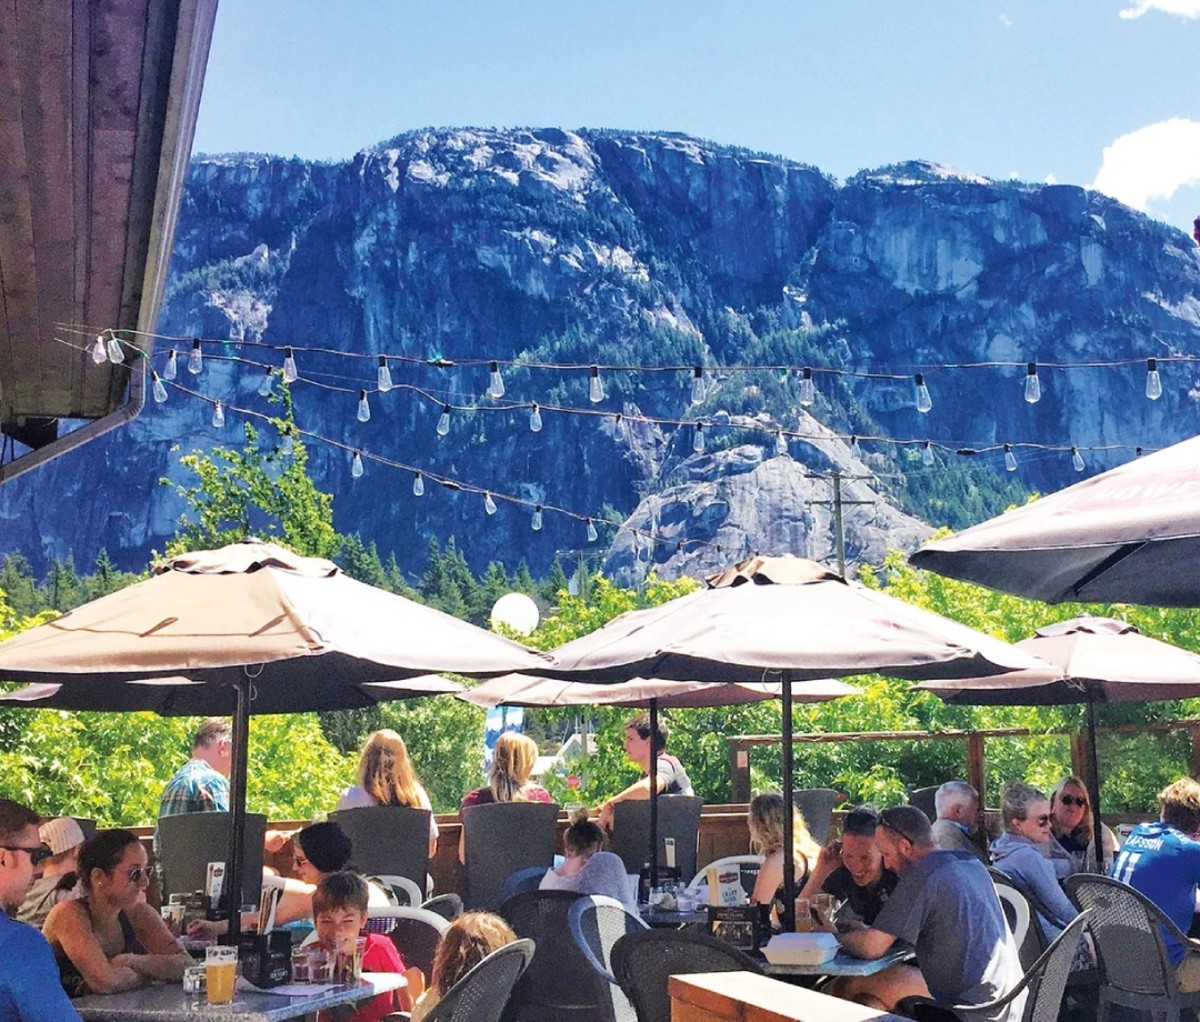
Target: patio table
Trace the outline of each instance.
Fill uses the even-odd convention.
[[[748,972],[723,972],[672,976],[669,981],[672,1022],[906,1022],[901,1017]]]
[[[364,973],[361,982],[294,996],[239,986],[232,1004],[210,1005],[203,1001],[196,1007],[183,992],[182,985],[157,983],[140,989],[107,995],[89,995],[72,1001],[84,1022],[276,1022],[300,1017],[324,1008],[361,1001],[406,986],[405,976],[393,973]]]
[[[866,976],[875,974],[891,966],[908,960],[912,954],[911,949],[904,948],[889,951],[878,959],[864,959],[855,957],[843,951],[839,951],[833,959],[819,964],[773,964],[764,960],[762,964],[765,972],[772,976]]]
[[[689,911],[667,910],[645,904],[639,904],[638,911],[641,918],[650,928],[677,928],[687,924],[698,923],[708,924],[708,915],[705,906],[701,906],[695,910]]]

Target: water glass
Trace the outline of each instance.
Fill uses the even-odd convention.
[[[336,953],[318,944],[308,946],[308,955],[310,982],[316,984],[327,984],[332,982],[334,968],[336,960]]]
[[[309,948],[301,946],[291,949],[291,982],[299,984],[308,984],[311,980],[309,957]]]
[[[198,1008],[204,999],[206,991],[206,965],[199,964],[185,967],[182,979],[184,995],[190,1007]]]

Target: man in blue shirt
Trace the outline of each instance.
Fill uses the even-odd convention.
[[[28,808],[6,799],[0,800],[0,958],[0,1019],[15,1022],[79,1022],[79,1016],[66,996],[59,978],[59,972],[49,945],[38,930],[12,919],[30,889],[43,861],[50,853],[41,843],[37,828],[40,818]]]
[[[1191,924],[1196,904],[1197,887],[1200,882],[1200,784],[1189,777],[1172,783],[1159,794],[1160,822],[1139,825],[1126,840],[1111,871],[1111,877],[1136,889],[1154,903],[1186,934]],[[1164,933],[1167,950],[1176,969],[1180,989],[1185,992],[1200,991],[1200,953],[1186,949],[1177,941]]]

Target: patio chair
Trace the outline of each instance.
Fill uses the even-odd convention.
[[[558,891],[535,891],[519,894],[503,903],[499,913],[520,937],[533,939],[539,952],[516,986],[504,1014],[505,1022],[613,1022],[611,1001],[606,982],[596,971],[572,937],[568,919],[569,908],[583,896],[572,892]]]
[[[998,1016],[1001,1011],[1023,992],[1029,990],[1019,1022],[1057,1022],[1062,1005],[1071,963],[1088,918],[1087,912],[1074,919],[1024,975],[1019,983],[1005,996],[983,1004],[971,1005],[950,1005],[919,997],[901,999],[895,1011],[918,1022],[952,1022],[961,1018],[975,1019]]]
[[[843,801],[843,795],[834,789],[826,788],[810,788],[793,791],[793,800],[803,816],[811,836],[819,844],[824,845],[828,839],[832,823],[832,814],[835,807]]]
[[[708,903],[709,895],[707,884],[707,871],[711,868],[721,868],[735,865],[739,867],[741,885],[748,896],[752,893],[763,862],[763,855],[735,855],[720,858],[709,863],[699,869],[687,885],[687,889],[694,894],[698,894],[704,903]]]
[[[1044,950],[1030,927],[1032,912],[1028,901],[1022,893],[1010,884],[994,879],[994,885],[1014,941],[1023,970],[1028,970]]]
[[[1098,1017],[1102,1020],[1108,1017],[1114,1004],[1135,1008],[1170,1022],[1178,1022],[1185,1010],[1200,1008],[1200,992],[1185,993],[1180,990],[1164,939],[1165,932],[1186,948],[1200,950],[1200,944],[1191,940],[1149,899],[1129,886],[1109,878],[1090,874],[1077,874],[1064,881],[1064,888],[1072,903],[1089,914],[1089,924],[1099,964]]]
[[[658,862],[660,867],[669,866],[666,841],[670,839],[674,841],[675,863],[680,878],[691,877],[696,872],[699,824],[703,800],[696,796],[666,795],[658,797]],[[609,848],[623,860],[627,873],[639,874],[649,859],[650,837],[650,800],[627,800],[616,803],[613,814],[613,825]]]
[[[535,802],[507,802],[470,806],[462,812],[465,854],[466,907],[470,909],[497,910],[504,900],[504,882],[516,871],[531,866],[550,867],[555,851],[559,806]]]
[[[568,910],[568,922],[572,937],[591,965],[606,982],[615,1022],[636,1022],[637,1016],[632,1004],[621,989],[612,971],[611,953],[616,941],[628,933],[639,932],[648,929],[647,924],[638,916],[630,912],[618,900],[605,896],[595,895],[578,898]]]
[[[485,958],[465,975],[449,990],[426,1016],[426,1022],[499,1022],[514,987],[534,957],[535,945],[531,940],[519,940],[497,950]]]
[[[648,930],[630,933],[618,939],[612,950],[612,970],[622,990],[633,1005],[639,1022],[671,1022],[671,1008],[668,986],[669,976],[699,973],[733,971],[764,972],[760,964],[722,940],[705,933],[686,930]]]
[[[462,898],[456,893],[451,892],[438,895],[421,903],[419,907],[435,913],[450,921],[452,921],[462,914],[463,910]]]
[[[351,865],[367,875],[393,875],[408,878],[423,892],[427,881],[430,819],[430,810],[401,806],[386,805],[341,810],[329,814],[329,820],[338,824],[349,838],[352,846]]]
[[[391,906],[368,909],[367,931],[385,934],[391,939],[407,966],[420,968],[427,979],[432,977],[433,960],[439,938],[450,925],[445,918],[435,913],[419,908]]]
[[[908,803],[922,810],[931,822],[937,820],[936,801],[935,797],[940,785],[933,785],[913,790],[908,797]]]
[[[505,900],[518,894],[539,889],[540,883],[545,874],[550,867],[538,865],[528,867],[515,871],[504,881],[503,896]]]
[[[419,907],[423,899],[422,891],[414,882],[406,877],[396,875],[384,874],[370,876],[366,879],[374,882],[385,891],[396,906]]]
[[[211,862],[226,862],[228,857],[231,819],[230,813],[202,812],[163,817],[157,820],[163,903],[174,893],[190,894],[205,889],[207,864]],[[242,888],[237,905],[258,905],[263,879],[263,844],[267,821],[264,814],[246,813],[245,818],[245,833],[242,862]]]

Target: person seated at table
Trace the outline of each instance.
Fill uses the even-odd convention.
[[[1005,829],[991,844],[990,849],[993,864],[1013,880],[1018,889],[1035,900],[1043,928],[1051,940],[1078,914],[1061,888],[1056,876],[1052,856],[1051,813],[1049,799],[1039,790],[1022,782],[1014,782],[1005,788],[1002,799],[1002,822]]]
[[[148,856],[137,835],[126,829],[102,831],[81,846],[77,863],[83,892],[79,899],[60,902],[50,911],[42,930],[58,961],[62,985],[70,996],[111,993],[132,989],[156,980],[178,983],[191,960],[159,915],[144,899],[149,880]]]
[[[577,811],[564,833],[565,860],[561,865],[547,871],[539,885],[540,890],[563,890],[585,895],[604,895],[619,900],[633,913],[637,909],[623,862],[619,856],[605,850],[606,838],[604,829],[588,819],[588,812],[586,808]]]
[[[1088,794],[1083,783],[1076,776],[1068,776],[1059,780],[1050,793],[1051,822],[1054,839],[1071,860],[1068,875],[1083,871],[1103,872],[1111,866],[1119,843],[1112,830],[1102,823],[1103,863],[1097,862],[1094,846],[1094,822]],[[1061,872],[1055,871],[1061,878]]]
[[[363,746],[358,767],[358,784],[346,789],[340,797],[336,807],[337,811],[383,805],[392,805],[430,810],[429,837],[429,858],[435,857],[439,832],[428,795],[418,778],[404,741],[398,733],[390,729],[382,729],[373,733]]]
[[[679,759],[668,754],[666,748],[669,730],[662,716],[657,719],[657,734],[652,736],[649,715],[641,712],[626,723],[624,749],[629,760],[642,769],[645,776],[605,801],[598,809],[598,822],[605,830],[612,830],[613,810],[616,803],[628,800],[646,800],[651,794],[650,768],[653,759],[655,791],[667,795],[694,795],[693,787]]]
[[[757,854],[763,855],[764,859],[749,899],[752,904],[774,905],[783,885],[785,798],[779,793],[763,793],[754,797],[749,806],[747,817],[751,849]],[[811,867],[817,862],[821,849],[812,837],[800,809],[791,804],[794,860],[795,889],[799,891],[807,883]],[[773,907],[772,916],[777,918],[777,911]]]
[[[899,879],[893,871],[885,867],[875,837],[879,814],[875,806],[863,805],[851,810],[844,819],[841,838],[822,847],[808,880],[801,892],[801,896],[810,898],[819,893],[828,893],[843,903],[836,916],[839,927],[853,922],[871,925],[889,898]]]
[[[1110,874],[1113,878],[1134,888],[1155,903],[1185,934],[1192,923],[1200,877],[1200,784],[1191,778],[1182,778],[1159,792],[1160,822],[1139,824],[1124,842]],[[1200,952],[1185,947],[1164,931],[1163,936],[1181,991],[1189,993],[1200,990]]]
[[[28,894],[17,911],[17,920],[40,928],[52,908],[59,902],[79,897],[82,891],[77,872],[78,852],[84,841],[84,835],[77,821],[68,816],[45,821],[37,828],[40,840],[52,854],[43,864],[41,877],[35,880]]]
[[[515,941],[516,935],[505,921],[498,916],[485,912],[474,911],[465,913],[456,918],[440,936],[435,953],[430,986],[418,999],[412,1011],[410,1022],[421,1022],[448,991],[464,976],[490,954]]]
[[[987,863],[987,856],[973,837],[979,823],[980,797],[975,788],[965,781],[952,780],[940,785],[935,794],[936,821],[932,825],[933,837],[939,848],[949,851],[963,851],[972,854],[982,862]]]
[[[325,876],[318,885],[312,897],[312,906],[317,941],[329,950],[354,956],[356,939],[363,933],[367,921],[369,894],[367,884],[357,873],[338,871]],[[363,972],[410,973],[390,937],[376,933],[366,933],[361,968]],[[395,1010],[411,1010],[413,999],[407,987],[399,991],[382,994],[361,1005],[350,1016],[338,1011],[337,1022],[378,1022]],[[333,1022],[335,1015],[320,1011],[317,1022]]]
[[[1021,981],[1022,971],[1014,942],[986,867],[969,853],[940,850],[934,841],[930,821],[918,807],[904,804],[881,812],[875,838],[886,865],[901,878],[872,926],[849,930],[840,936],[844,951],[863,959],[877,959],[890,952],[898,939],[914,945],[919,969],[906,964],[894,965],[871,976],[838,979],[832,993],[889,1012],[906,996],[930,996],[945,1004],[980,1004],[1005,996]],[[1022,991],[1004,1011],[987,1022],[1010,1022],[1021,1018],[1026,994]]]
[[[459,810],[459,820],[461,824],[463,810],[472,806],[504,802],[533,802],[552,803],[553,799],[547,789],[529,780],[538,755],[537,743],[527,736],[515,731],[507,731],[498,736],[494,749],[488,785],[469,792],[462,798]],[[465,862],[465,834],[460,830],[458,854],[460,862]]]

